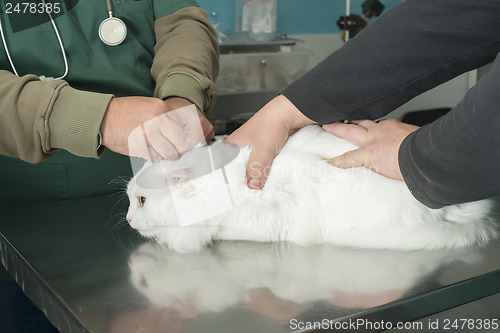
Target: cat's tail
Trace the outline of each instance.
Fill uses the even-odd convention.
[[[447,244],[451,247],[456,248],[483,244],[499,235],[498,224],[492,215],[492,210],[493,204],[492,200],[481,200],[462,204],[444,207],[442,211],[444,215],[442,225],[442,230],[447,238]]]

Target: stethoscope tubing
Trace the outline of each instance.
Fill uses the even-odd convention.
[[[49,17],[58,41],[62,55],[65,67],[64,74],[59,77],[53,79],[57,80],[62,79],[66,77],[69,71],[69,68],[67,58],[62,40],[58,29],[50,12],[46,11]],[[1,19],[0,20],[0,32],[3,45],[9,62],[12,68],[15,75],[20,76],[15,66],[9,51],[3,29]],[[40,0],[45,6],[45,0]]]
[[[60,48],[64,63],[65,69],[64,74],[54,79],[57,80],[65,78],[68,74],[69,70],[69,67],[65,50],[59,31],[51,14],[48,10],[46,12],[50,19],[51,24],[56,35]],[[113,10],[111,0],[106,0],[106,5],[109,16],[110,17],[102,22],[112,19],[122,24],[125,31],[124,36],[118,43],[110,43],[105,40],[102,35],[101,28],[103,24],[101,23],[99,30],[99,34],[100,38],[105,44],[113,46],[121,43],[125,39],[126,33],[126,25],[120,19],[113,17]],[[0,33],[5,52],[7,56],[9,62],[13,71],[16,76],[20,76],[15,66],[6,41],[5,34],[3,30],[1,18],[0,19]],[[45,5],[46,5],[45,0],[39,0]]]

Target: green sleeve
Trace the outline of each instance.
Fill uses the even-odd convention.
[[[197,7],[198,5],[196,0],[154,0],[154,10],[155,18],[158,19],[171,14],[183,8],[193,6]]]
[[[86,92],[77,90],[70,87],[67,82],[60,80],[49,82],[41,82],[36,75],[27,75],[18,77],[8,71],[0,70],[0,154],[7,156],[19,158],[30,163],[38,163],[50,157],[59,149],[64,149],[78,156],[97,158],[103,151],[97,152],[98,142],[98,133],[101,122],[112,95]]]
[[[154,96],[163,99],[174,96],[188,99],[204,112],[209,112],[215,103],[216,95],[215,81],[219,68],[219,51],[217,35],[206,14],[203,10],[197,7],[187,7],[155,21],[155,32],[156,38],[155,53],[151,73],[156,83]]]
[[[52,106],[49,106],[49,119],[48,123],[49,145],[50,149],[59,148],[65,149],[77,156],[97,158],[101,156],[103,149],[96,150],[99,145],[98,136],[102,120],[113,95],[90,92],[74,89],[69,86],[64,86],[59,92]]]

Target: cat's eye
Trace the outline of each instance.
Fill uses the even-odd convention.
[[[143,196],[139,196],[138,199],[138,201],[141,206],[142,207],[143,207],[146,201],[146,198]]]

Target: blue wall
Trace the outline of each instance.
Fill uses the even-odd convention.
[[[345,1],[341,0],[278,0],[278,10],[277,27],[278,33],[303,34],[340,33],[338,28],[336,22],[341,15],[345,15]],[[244,0],[198,0],[199,6],[208,12],[209,16],[213,12],[218,13],[214,23],[220,23],[221,28],[234,30],[235,2]],[[351,13],[361,15],[361,5],[365,0],[351,0]],[[385,6],[384,12],[404,0],[380,0]]]

